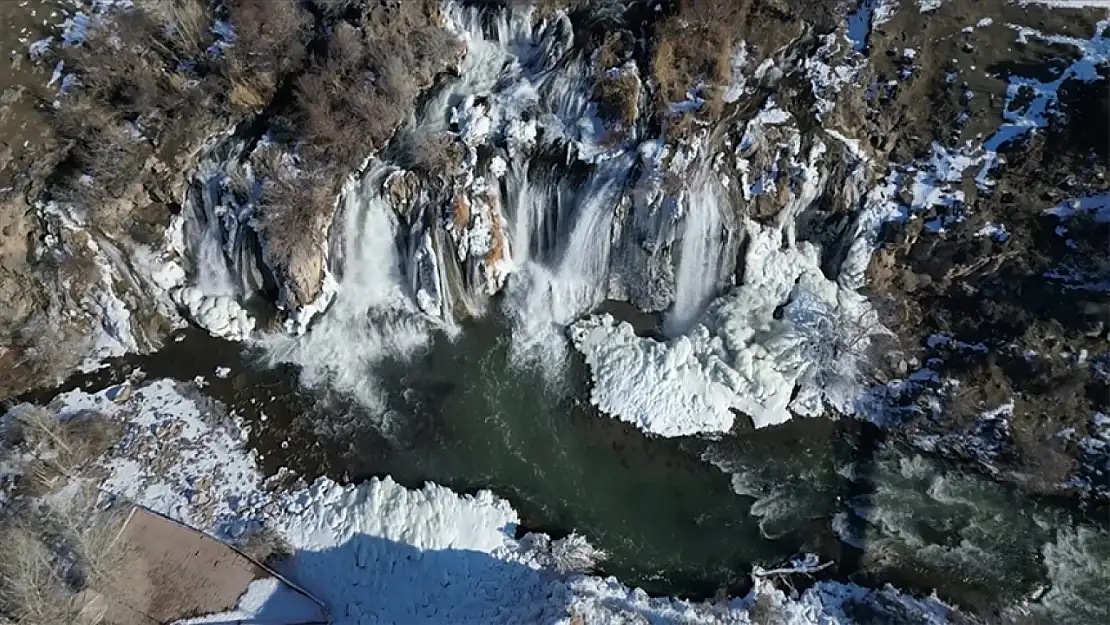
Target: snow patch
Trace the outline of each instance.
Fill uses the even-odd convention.
[[[178,520],[227,538],[237,524],[229,520],[237,517],[248,518],[257,513],[262,502],[261,479],[252,455],[243,450],[246,432],[230,419],[219,421],[218,411],[211,406],[184,395],[177,383],[171,380],[157,380],[136,389],[125,402],[113,401],[108,391],[91,393],[75,390],[59,395],[50,405],[63,419],[86,410],[96,411],[106,417],[126,420],[128,429],[119,445],[120,450],[103,461],[109,475],[101,485],[104,489]],[[214,526],[222,518],[230,521]]]
[[[833,97],[844,88],[855,80],[863,66],[864,58],[854,49],[843,50],[842,41],[835,33],[820,36],[821,44],[814,55],[806,58],[804,65],[806,75],[810,82],[816,101],[814,105],[816,117],[820,120],[834,109]]]
[[[1096,26],[1094,36],[1089,40],[1057,35],[1047,35],[1029,27],[1010,24],[1010,28],[1017,31],[1019,43],[1034,37],[1056,45],[1069,45],[1076,48],[1080,56],[1062,71],[1056,79],[1048,82],[1020,76],[1010,76],[1003,111],[1003,123],[997,132],[984,143],[984,163],[976,180],[980,187],[994,186],[988,177],[991,170],[1004,162],[998,151],[1012,142],[1022,138],[1028,133],[1047,126],[1058,101],[1060,89],[1065,82],[1072,80],[1094,82],[1102,79],[1098,72],[1098,67],[1110,61],[1110,40],[1104,35],[1110,26],[1110,20],[1101,20]]]
[[[1096,223],[1110,223],[1110,194],[1095,195],[1071,199],[1061,203],[1045,212],[1045,214],[1053,215],[1062,220],[1067,220],[1082,215],[1086,215]]]
[[[1000,224],[991,222],[982,227],[981,229],[976,232],[976,237],[988,237],[1000,243],[1006,242],[1010,236],[1003,224]]]
[[[852,43],[853,51],[863,52],[866,48],[871,29],[872,16],[876,0],[860,0],[859,4],[856,9],[847,15],[847,37]]]

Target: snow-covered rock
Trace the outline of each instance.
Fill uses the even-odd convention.
[[[239,303],[234,296],[206,294],[196,287],[186,287],[179,290],[175,296],[176,301],[185,309],[196,324],[215,336],[240,341],[249,337],[255,326],[255,321]]]

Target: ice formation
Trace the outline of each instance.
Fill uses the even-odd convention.
[[[806,243],[783,246],[783,232],[750,222],[746,225],[749,239],[743,283],[715,302],[689,334],[665,343],[635,336],[630,324],[618,324],[609,316],[595,316],[574,324],[572,334],[577,348],[585,355],[594,379],[591,398],[602,410],[658,435],[670,436],[727,431],[732,427],[734,409],[750,416],[757,428],[788,421],[792,412],[815,416],[826,403],[846,413],[854,412],[854,369],[878,323],[865,298],[828,280],[821,271],[818,249]]]
[[[187,287],[177,292],[176,299],[181,306],[188,311],[190,318],[199,326],[215,336],[235,340],[244,340],[249,337],[255,326],[255,320],[242,308],[237,299],[229,295],[207,295],[197,288]]]

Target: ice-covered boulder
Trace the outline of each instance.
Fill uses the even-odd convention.
[[[255,321],[234,297],[226,295],[208,295],[193,287],[187,287],[177,291],[175,299],[187,311],[189,316],[196,324],[215,336],[238,341],[246,339],[255,328]]]

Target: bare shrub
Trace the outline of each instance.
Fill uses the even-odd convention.
[[[80,78],[79,92],[91,101],[101,105],[114,116],[134,119],[151,109],[160,87],[160,75],[165,69],[164,60],[146,44],[153,36],[155,25],[138,12],[126,12],[109,23],[94,22],[88,29],[84,42],[78,47],[69,48],[67,52],[67,67],[73,67]],[[77,102],[89,108],[89,102]]]
[[[28,404],[23,404],[13,409],[15,432],[9,433],[9,437],[17,440],[40,460],[50,465],[50,469],[64,475],[72,475],[75,469],[94,457],[103,453],[118,441],[122,433],[122,424],[97,413],[86,413],[70,419],[61,420],[51,411],[45,408]]]
[[[325,175],[300,172],[296,175],[284,175],[271,178],[264,182],[255,225],[265,242],[264,251],[267,263],[275,267],[292,267],[306,252],[315,250],[324,243],[318,239],[332,212],[334,180]]]
[[[55,125],[70,141],[69,158],[75,174],[54,188],[55,195],[64,200],[87,206],[94,206],[109,199],[124,196],[135,184],[153,150],[133,126],[92,99],[81,94],[66,100],[66,105],[56,110],[54,117]]]
[[[65,476],[54,463],[39,459],[35,459],[25,465],[22,472],[17,481],[17,492],[33,497],[38,497],[58,491],[64,483]]]
[[[235,40],[228,52],[229,60],[228,75],[232,90],[230,96],[232,105],[252,104],[247,108],[260,108],[273,97],[274,91],[283,77],[303,67],[307,45],[312,35],[312,17],[296,0],[235,0],[228,5],[229,20],[235,31]],[[244,98],[242,90],[249,86],[254,98]],[[236,87],[240,90],[237,98]]]
[[[315,62],[309,72],[299,78],[297,84],[298,122],[306,153],[314,163],[331,165],[346,170],[356,168],[366,156],[380,148],[394,132],[417,93],[417,87],[407,76],[399,58],[382,55],[366,47],[360,30],[345,23],[338,26],[328,44],[328,52],[325,59]]]
[[[438,24],[439,7],[431,0],[415,0],[411,2],[382,4],[362,13],[357,24],[336,23],[323,53],[313,60],[307,72],[298,78],[296,86],[296,109],[293,116],[297,130],[303,139],[305,156],[318,167],[329,166],[347,171],[358,166],[366,156],[381,148],[408,114],[420,90],[430,84],[435,75],[447,67],[458,54],[458,41]]]
[[[227,93],[215,71],[218,62],[207,50],[214,37],[211,30],[214,20],[213,5],[207,0],[144,0],[90,22],[82,45],[65,48],[62,53],[67,69],[78,79],[54,113],[54,126],[70,147],[68,169],[62,170],[56,188],[58,198],[92,207],[121,195],[144,179],[149,156],[156,154],[168,162],[199,137],[196,129],[210,123]]]
[[[0,395],[13,397],[34,387],[40,386],[47,381],[60,383],[62,377],[69,374],[87,356],[88,340],[79,338],[88,334],[82,322],[58,318],[45,312],[39,312],[34,314],[6,339],[10,342],[0,352],[0,371],[5,372],[0,377]]]
[[[156,144],[167,130],[184,126],[191,128],[208,119],[217,95],[223,90],[212,75],[213,61],[205,52],[198,58],[184,57],[174,42],[167,39],[172,29],[145,10],[136,8],[119,13],[109,22],[97,22],[90,26],[87,37],[81,46],[68,49],[67,67],[73,67],[80,80],[79,92],[115,117],[131,122]]]
[[[687,91],[700,85],[719,86],[727,84],[731,78],[730,62],[732,51],[746,16],[746,3],[733,0],[681,0],[677,13],[658,23],[656,31],[656,47],[652,59],[652,74],[659,88],[660,106],[684,100]],[[720,103],[707,101],[711,107],[716,107]],[[719,93],[709,94],[719,99]]]
[[[122,588],[121,579],[127,567],[121,550],[116,548],[116,540],[125,522],[128,508],[120,507],[98,514],[92,512],[91,499],[79,497],[65,513],[55,510],[25,506],[7,510],[8,515],[0,525],[0,541],[5,547],[5,558],[0,558],[0,619],[5,617],[23,625],[54,625],[77,623],[90,596],[86,591],[91,590],[114,595],[115,589]]]
[[[621,65],[629,48],[629,43],[621,33],[608,33],[600,47],[594,60],[595,66],[602,71],[614,68]]]
[[[89,518],[91,502],[77,508],[65,517],[65,530],[70,551],[78,566],[83,586],[95,589],[103,593],[122,594],[127,593],[127,584],[125,580],[134,577],[136,565],[117,544],[133,506],[126,504],[115,505],[104,511],[93,514]]]
[[[402,162],[407,169],[423,172],[437,174],[447,173],[456,169],[462,162],[465,155],[465,148],[455,134],[447,132],[431,133],[424,132],[410,135],[406,138],[403,147]]]
[[[24,524],[13,524],[0,530],[0,538],[3,542],[5,551],[4,558],[0,558],[0,613],[22,625],[56,625],[64,623],[75,623],[81,610],[77,593],[66,580],[66,572],[59,562],[59,558],[40,538],[31,528]]]
[[[259,110],[265,107],[270,100],[276,88],[273,75],[265,72],[251,73],[244,71],[236,71],[235,77],[230,78],[228,97],[229,103],[236,108],[247,111]]]
[[[208,47],[214,39],[211,29],[214,21],[209,8],[204,0],[142,0],[136,5],[147,18],[162,27],[162,36],[156,39],[179,59],[197,59],[204,56]]]
[[[614,71],[600,76],[595,83],[594,92],[594,98],[598,103],[598,113],[602,118],[619,123],[626,127],[634,123],[638,115],[638,106],[641,82],[636,75],[627,71]]]

